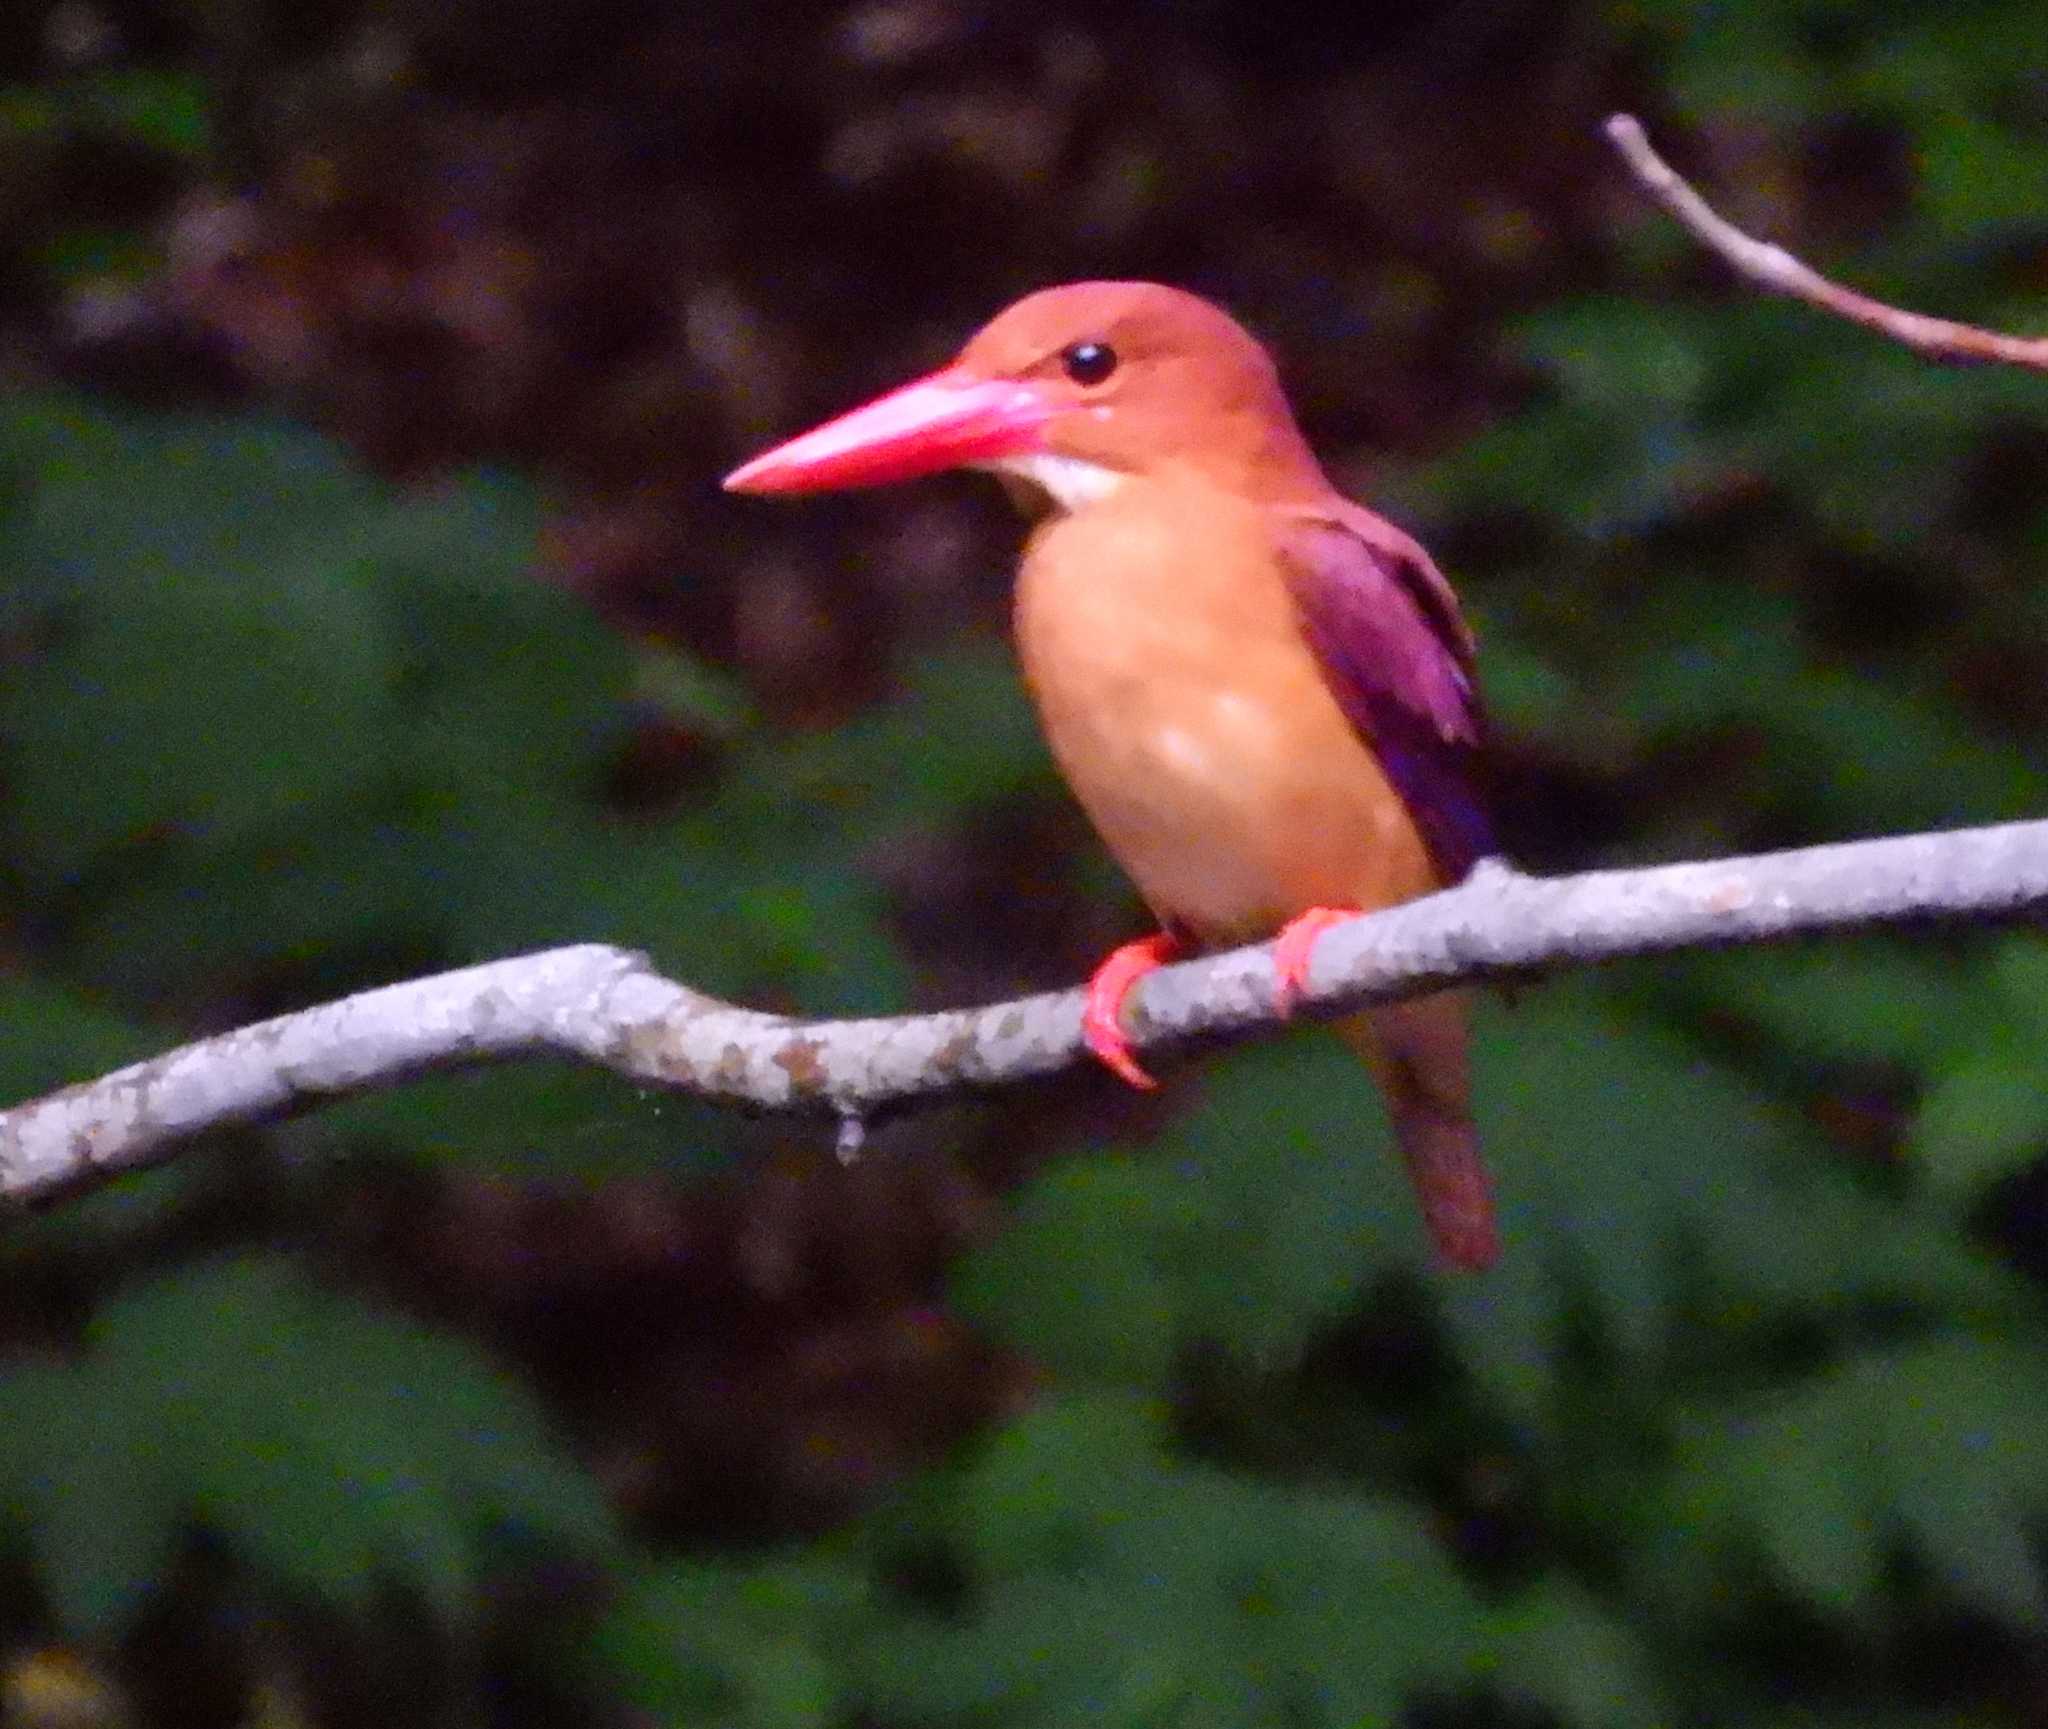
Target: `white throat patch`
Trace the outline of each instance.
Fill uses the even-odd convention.
[[[1116,470],[1079,458],[1043,452],[1002,457],[984,465],[990,470],[1024,480],[1048,495],[1061,510],[1072,512],[1111,496],[1121,485],[1125,477]]]

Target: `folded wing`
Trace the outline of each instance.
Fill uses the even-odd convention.
[[[1496,853],[1481,780],[1486,725],[1477,692],[1471,639],[1447,582],[1420,546],[1391,524],[1358,506],[1333,498],[1328,504],[1288,510],[1280,515],[1281,561],[1310,646],[1339,705],[1373,748],[1413,817],[1445,882],[1461,880],[1478,860]]]

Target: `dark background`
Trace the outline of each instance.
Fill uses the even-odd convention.
[[[1143,920],[1045,762],[1002,642],[1013,523],[972,480],[776,507],[716,490],[738,458],[935,361],[1016,293],[1080,275],[1160,276],[1222,298],[1271,343],[1332,473],[1427,538],[1468,602],[1501,735],[1502,825],[1520,864],[1548,872],[2040,814],[2048,768],[2048,414],[2039,377],[1933,368],[1867,334],[1747,293],[1646,206],[1597,132],[1629,106],[1733,217],[1899,302],[2028,330],[2048,280],[2048,101],[2036,1],[1058,5],[169,0],[8,8],[0,26],[0,1079],[21,1098],[216,1028],[416,972],[568,940],[621,940],[716,993],[806,1013],[893,1012],[1070,983]],[[212,1141],[164,1171],[11,1227],[0,1247],[0,1688],[25,1724],[653,1724],[895,1729],[964,1725],[1861,1725],[2048,1723],[2047,1340],[2048,952],[2036,936],[1912,934],[1606,969],[1481,1012],[1481,1112],[1502,1189],[1507,1258],[1482,1281],[1431,1273],[1370,1087],[1309,1033],[1180,1067],[1157,1098],[1090,1074],[901,1119],[845,1170],[813,1128],[730,1115],[559,1067],[439,1080]]]

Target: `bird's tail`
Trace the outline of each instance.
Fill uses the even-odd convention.
[[[1337,1030],[1370,1067],[1386,1097],[1396,1137],[1432,1239],[1444,1261],[1463,1270],[1485,1270],[1498,1258],[1499,1246],[1491,1189],[1471,1111],[1466,1003],[1461,993],[1447,992],[1376,1007],[1335,1023]]]

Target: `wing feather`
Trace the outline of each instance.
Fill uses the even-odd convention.
[[[1418,825],[1436,866],[1448,882],[1461,880],[1478,860],[1497,852],[1486,810],[1482,771],[1486,726],[1478,693],[1471,638],[1448,583],[1418,543],[1381,517],[1334,498],[1326,505],[1282,512],[1281,562],[1301,617],[1304,634],[1341,709],[1374,749]]]

